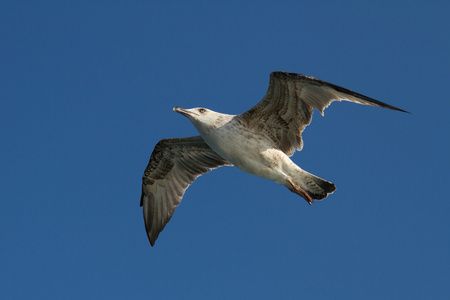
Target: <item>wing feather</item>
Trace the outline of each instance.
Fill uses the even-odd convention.
[[[153,246],[159,234],[170,220],[176,208],[180,203],[187,188],[194,182],[196,178],[216,168],[231,164],[216,153],[208,146],[200,136],[169,139],[162,140],[156,145],[142,179],[143,179],[141,200],[140,204],[143,208],[144,220],[148,237],[151,244]]]
[[[253,108],[238,116],[241,122],[245,123],[249,128],[264,133],[274,143],[274,147],[278,148],[290,156],[297,150],[301,150],[303,146],[301,134],[307,125],[309,125],[312,119],[313,110],[316,109],[323,115],[324,110],[334,101],[339,101],[343,100],[365,105],[376,106],[404,112],[406,111],[382,102],[344,88],[312,77],[299,74],[283,72],[272,72],[270,78],[269,86],[267,92],[263,99]]]

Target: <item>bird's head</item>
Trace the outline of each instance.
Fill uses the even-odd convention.
[[[197,108],[186,109],[179,107],[174,107],[173,110],[185,116],[190,120],[200,133],[209,131],[209,130],[218,128],[229,122],[233,116],[216,112],[208,109],[199,107]]]

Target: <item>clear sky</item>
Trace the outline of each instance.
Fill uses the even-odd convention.
[[[450,299],[449,153],[450,3],[446,1],[7,1],[3,1],[0,10],[0,188],[0,288],[2,299],[292,299]],[[203,106],[223,113],[238,114],[254,106],[266,92],[270,72],[278,70],[314,76],[407,110],[410,114],[347,103],[334,102],[322,117],[317,112],[304,133],[305,148],[292,159],[305,170],[337,184],[337,192],[312,206],[280,185],[244,173],[235,168],[225,167],[201,177],[192,185],[153,249],[147,240],[139,201],[142,175],[155,144],[162,138],[197,135],[194,126],[184,117],[172,111],[172,106],[191,107]]]

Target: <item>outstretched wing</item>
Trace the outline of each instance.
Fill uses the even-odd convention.
[[[143,206],[144,221],[148,237],[151,244],[153,246],[158,236],[172,216],[176,208],[180,203],[187,188],[194,182],[196,178],[216,168],[226,165],[232,165],[216,153],[205,143],[201,136],[195,136],[193,137],[165,139],[158,142],[150,158],[149,164],[145,170],[143,177],[142,192],[140,205]]]
[[[270,76],[270,80],[268,90],[265,96],[256,106],[239,116],[240,120],[253,130],[264,133],[267,137],[273,141],[275,146],[290,156],[297,150],[301,150],[303,146],[301,135],[306,126],[310,124],[312,117],[313,109],[316,108],[323,116],[323,111],[334,101],[339,101],[343,100],[361,104],[375,106],[406,112],[406,111],[333,84],[312,77],[299,74],[283,72],[273,72]]]

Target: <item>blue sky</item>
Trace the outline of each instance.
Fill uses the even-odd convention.
[[[94,1],[4,1],[0,14],[0,139],[1,170],[0,233],[0,282],[3,299],[115,299],[151,297],[157,299],[447,299],[450,295],[449,186],[449,127],[450,29],[448,1],[219,1]],[[322,118],[318,112],[304,134],[305,149],[292,157],[303,169],[337,184],[337,192],[310,207],[303,199],[272,182],[246,174],[235,168],[222,168],[198,179],[188,190],[180,206],[152,249],[147,239],[140,206],[141,177],[155,144],[162,138],[196,135],[195,128],[182,116],[172,111],[172,106],[191,107],[202,106],[225,113],[238,114],[255,105],[266,92],[270,72],[279,70],[314,76],[410,111],[412,115],[348,103],[333,103]]]

